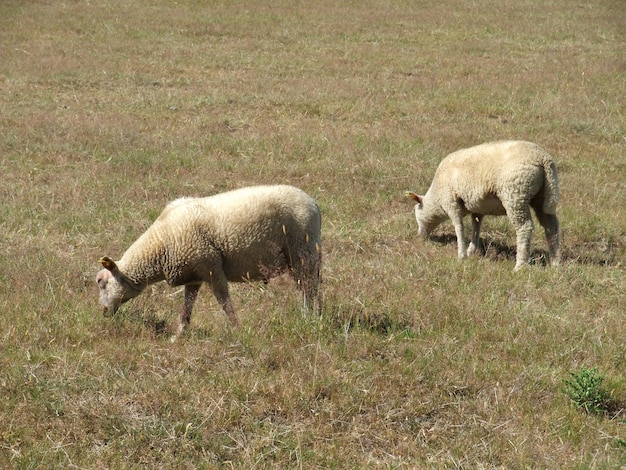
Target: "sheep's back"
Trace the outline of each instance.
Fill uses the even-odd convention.
[[[194,234],[192,238],[202,240],[202,244],[209,245],[221,253],[223,268],[229,280],[237,281],[243,278],[257,279],[263,276],[262,269],[284,269],[285,252],[302,250],[306,239],[319,243],[319,210],[315,201],[299,189],[288,186],[262,186],[241,189],[205,198],[190,199],[171,208],[168,217],[170,223],[179,227],[178,231],[183,231]]]
[[[514,141],[505,141],[485,144],[457,151],[444,158],[437,170],[431,189],[440,199],[462,200],[468,211],[502,216],[505,212],[500,200],[526,199],[530,200],[542,190],[544,185],[546,159],[551,162],[551,157],[539,146],[530,142]]]

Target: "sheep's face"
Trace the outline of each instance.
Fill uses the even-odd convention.
[[[406,191],[405,196],[416,201],[414,208],[415,217],[418,224],[418,236],[425,238],[447,217],[444,215],[436,214],[431,204],[428,208],[424,209],[428,202],[428,196],[419,195],[411,191]]]
[[[423,212],[423,206],[421,203],[417,203],[414,208],[415,215],[418,226],[418,236],[423,238],[427,237],[432,230],[427,223],[424,217]]]
[[[99,261],[106,267],[97,273],[96,282],[99,288],[99,301],[103,308],[103,315],[110,316],[116,313],[120,305],[139,295],[140,290],[134,288],[132,284],[119,270],[113,261],[105,257]]]
[[[424,206],[424,196],[415,193],[411,191],[406,191],[405,196],[414,200],[416,203],[414,207],[415,216],[418,224],[418,236],[424,238],[428,236],[431,231],[436,227],[434,226],[431,227],[427,221],[423,210]]]
[[[99,289],[99,302],[104,308],[103,313],[106,317],[114,314],[122,303],[130,299],[126,294],[123,287],[115,278],[110,271],[103,269],[97,273],[96,279]]]
[[[422,202],[418,202],[415,206],[414,209],[416,220],[418,224],[418,236],[424,238],[428,237],[433,230],[447,217],[443,216],[439,217],[433,215],[426,210],[424,210],[424,206]]]

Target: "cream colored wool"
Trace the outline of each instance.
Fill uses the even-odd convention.
[[[556,167],[551,156],[539,146],[533,143],[521,141],[502,141],[489,143],[457,151],[444,158],[437,169],[430,187],[425,195],[421,196],[409,191],[407,195],[416,200],[415,211],[419,236],[426,237],[443,221],[450,218],[455,228],[458,247],[458,258],[462,259],[476,251],[480,244],[480,228],[484,215],[507,215],[516,231],[517,237],[517,256],[515,270],[519,269],[528,263],[533,223],[530,211],[531,206],[544,229],[549,248],[550,261],[554,266],[560,262],[559,222],[556,215],[559,193]],[[464,238],[463,217],[468,214],[472,215],[472,237],[468,248]]]
[[[311,302],[315,308],[319,308],[317,303],[321,254],[321,216],[317,203],[300,189],[285,185],[248,187],[204,198],[184,198],[171,202],[147,231],[138,238],[116,263],[106,256],[100,260],[104,268],[97,275],[96,281],[100,289],[100,302],[108,314],[114,313],[121,304],[139,295],[148,285],[164,280],[171,286],[185,285],[185,304],[180,317],[178,335],[182,334],[190,320],[191,311],[201,284],[207,282],[232,323],[236,324],[237,320],[228,290],[228,282],[268,281],[272,277],[289,270],[303,291],[304,303]]]

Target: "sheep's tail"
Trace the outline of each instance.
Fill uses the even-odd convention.
[[[559,199],[559,187],[557,171],[554,161],[547,153],[543,160],[544,174],[544,192],[543,211],[548,214],[556,214],[556,209]]]

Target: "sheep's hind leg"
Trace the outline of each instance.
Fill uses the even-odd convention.
[[[186,284],[184,292],[184,305],[179,317],[179,323],[177,332],[171,339],[172,342],[182,335],[189,324],[190,323],[191,313],[199,291],[201,284]]]
[[[316,314],[321,314],[321,303],[319,297],[320,274],[319,255],[314,263],[315,264],[308,267],[307,271],[300,282],[303,294],[303,313],[311,310]]]
[[[514,211],[508,211],[509,217],[516,231],[517,245],[516,264],[514,270],[517,271],[523,268],[528,264],[530,253],[530,246],[533,228],[533,224],[529,208],[528,206]]]
[[[560,264],[561,258],[559,224],[557,216],[553,214],[547,214],[541,211],[535,211],[535,212],[540,223],[544,229],[546,238],[548,243],[550,264],[556,266]]]
[[[482,214],[475,214],[471,214],[472,220],[472,235],[470,243],[466,253],[470,256],[477,251],[482,252],[482,248],[480,238],[480,233],[483,216]]]
[[[319,243],[310,241],[307,235],[307,245],[298,250],[298,256],[293,260],[289,257],[287,262],[290,275],[297,284],[302,293],[302,313],[303,315],[312,310],[314,313],[321,314],[321,307],[318,291],[320,283],[320,273],[322,253]],[[283,251],[288,252],[290,248],[284,248]],[[295,246],[294,242],[291,246]]]
[[[291,276],[297,284],[299,289],[302,291],[302,314],[308,313],[308,311],[312,310],[316,313],[320,311],[318,300],[318,291],[320,280],[318,267],[307,265],[311,262],[303,257],[299,260],[300,266],[296,265],[291,268],[290,272]]]

